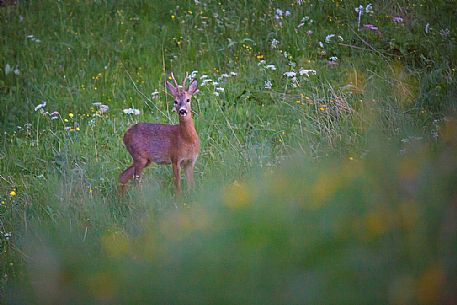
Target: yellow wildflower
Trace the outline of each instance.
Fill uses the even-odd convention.
[[[15,197],[17,194],[15,190],[13,190],[8,194],[12,197]]]
[[[72,118],[74,117],[74,114],[70,112],[68,115],[71,119]]]

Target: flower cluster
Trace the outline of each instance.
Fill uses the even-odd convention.
[[[20,71],[18,65],[17,65],[14,67],[11,66],[7,63],[5,66],[5,75],[7,75],[13,72],[16,75],[20,75]]]
[[[35,43],[41,43],[41,40],[37,38],[33,35],[28,35],[25,37]]]
[[[222,87],[222,85],[226,80],[230,78],[238,75],[237,73],[232,71],[228,73],[224,73],[214,79],[210,78],[207,74],[203,74],[200,76],[201,84],[202,87],[208,86],[210,83],[213,87],[213,95],[218,96],[225,91],[224,87]],[[199,71],[194,71],[196,76],[197,72]]]
[[[123,113],[125,114],[140,115],[140,113],[141,113],[139,109],[133,108],[125,108],[127,109],[123,109]]]

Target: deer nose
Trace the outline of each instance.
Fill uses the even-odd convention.
[[[183,108],[182,107],[179,111],[179,114],[182,115],[186,115],[187,114],[187,110]]]

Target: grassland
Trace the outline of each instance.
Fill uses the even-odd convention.
[[[456,304],[457,271],[457,123],[456,119],[457,75],[457,7],[454,1],[381,1],[372,4],[350,1],[49,1],[45,0],[0,7],[0,201],[0,304]],[[140,189],[132,188],[122,200],[116,196],[118,174],[132,162],[122,143],[122,135],[132,122],[178,123],[163,84],[172,71],[179,79],[192,70],[201,87],[193,102],[194,119],[203,148],[196,166],[197,188],[180,199],[173,196],[171,168],[151,165],[143,176]],[[139,110],[139,115],[123,113],[128,107]]]

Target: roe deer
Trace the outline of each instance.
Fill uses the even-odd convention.
[[[199,139],[193,122],[191,108],[191,100],[193,95],[198,92],[197,84],[197,80],[194,79],[186,89],[187,72],[182,85],[183,86],[179,86],[172,72],[171,74],[175,87],[168,81],[166,81],[166,86],[175,100],[173,110],[177,112],[179,116],[179,124],[175,125],[167,124],[141,123],[131,126],[124,135],[123,141],[128,151],[133,159],[133,164],[121,173],[119,180],[119,192],[121,195],[125,192],[126,183],[133,178],[138,182],[144,168],[152,162],[160,164],[172,164],[176,194],[181,195],[181,165],[184,169],[187,182],[187,189],[194,185],[193,173],[195,163],[199,153]]]

